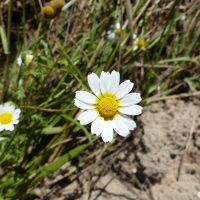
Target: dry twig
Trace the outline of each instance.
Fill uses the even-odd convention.
[[[191,97],[200,96],[200,91],[196,91],[198,92],[184,93],[183,93],[175,95],[164,96],[156,97],[151,97],[147,99],[147,102],[150,103],[159,101],[168,100],[182,98],[186,98]]]

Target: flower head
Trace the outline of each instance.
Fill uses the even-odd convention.
[[[145,50],[146,45],[146,41],[142,38],[138,38],[136,34],[134,34],[133,37],[134,42],[133,43],[133,51],[137,51],[135,50],[140,49]]]
[[[20,67],[24,62],[26,65],[30,64],[33,59],[34,56],[30,53],[28,54],[24,55],[26,56],[22,56],[20,55],[17,59],[17,63]]]
[[[55,15],[55,9],[52,7],[48,5],[47,5],[43,7],[42,10],[42,14],[47,17],[51,17]]]
[[[42,9],[42,13],[45,17],[50,18],[52,18],[56,16],[61,10],[64,5],[65,1],[63,0],[52,0],[50,1],[44,5],[44,7]]]
[[[119,22],[118,21],[115,25],[115,26],[114,30],[109,30],[107,33],[107,38],[111,40],[116,40],[117,39],[122,35],[123,31],[123,30]]]
[[[12,105],[7,103],[3,105],[0,105],[0,131],[6,130],[13,131],[14,129],[14,125],[19,123],[19,116],[21,111],[19,110],[21,109],[17,109]]]
[[[113,133],[114,131],[125,138],[128,135],[130,131],[136,128],[136,123],[129,117],[126,115],[138,115],[142,113],[142,107],[136,104],[141,101],[141,97],[139,93],[130,93],[134,85],[131,81],[127,80],[120,84],[120,77],[119,72],[113,71],[111,73],[102,71],[100,78],[94,73],[88,75],[88,82],[91,89],[94,94],[84,91],[76,91],[75,104],[76,106],[84,110],[78,117],[78,119],[82,125],[85,125],[91,123],[91,133],[99,136],[100,134],[104,142],[111,142],[113,138]]]
[[[32,54],[29,54],[25,55],[24,59],[24,63],[27,64],[31,63],[32,59],[33,59],[33,55]]]

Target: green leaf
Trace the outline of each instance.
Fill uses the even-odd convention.
[[[38,173],[34,177],[30,182],[34,185],[35,184],[39,181],[51,174],[57,170],[64,165],[64,164],[80,154],[82,152],[89,146],[91,145],[90,141],[89,143],[80,145],[71,150],[62,156],[58,158],[51,163],[35,171],[33,171],[33,174]]]
[[[54,127],[50,126],[48,127],[47,127],[42,130],[42,134],[50,135],[51,134],[57,134],[62,132],[63,131],[63,127],[57,126],[59,127]]]
[[[9,54],[8,45],[7,38],[5,32],[5,31],[1,25],[0,28],[0,34],[1,38],[4,51],[5,54]]]

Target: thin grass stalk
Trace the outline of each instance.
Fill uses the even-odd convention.
[[[127,14],[128,21],[129,27],[131,34],[131,40],[133,44],[133,37],[132,37],[134,33],[133,30],[132,17],[131,4],[130,0],[125,0],[125,6]]]
[[[8,151],[11,145],[17,134],[17,130],[12,136],[4,151],[2,153],[0,157],[0,164],[4,162],[4,159],[7,154]]]
[[[162,32],[160,39],[161,46],[159,48],[157,56],[157,60],[159,58],[162,52],[164,47],[166,46],[167,40],[169,36],[171,30],[175,22],[176,13],[178,12],[178,9],[182,1],[183,0],[176,0],[173,5],[169,15],[168,20]]]
[[[8,52],[6,56],[6,60],[4,68],[3,89],[1,98],[1,102],[4,102],[6,100],[8,92],[9,86],[9,71],[10,55],[10,43],[11,27],[12,10],[12,0],[9,1],[8,10],[8,15],[7,32],[7,44]]]
[[[25,4],[25,0],[23,0],[23,7],[22,16],[23,30],[23,40],[25,46],[26,44],[26,12],[25,8],[26,10]]]

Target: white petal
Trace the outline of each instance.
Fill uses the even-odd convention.
[[[12,122],[14,124],[18,124],[19,123],[19,119],[18,121],[17,119]]]
[[[139,41],[139,38],[136,38],[134,41],[134,46],[139,46],[137,45]]]
[[[119,22],[118,21],[115,25],[116,28],[119,29],[121,28],[121,26]]]
[[[19,115],[13,115],[13,121],[15,121],[19,119]]]
[[[118,97],[120,99],[129,93],[132,89],[134,85],[131,81],[127,80],[123,82],[122,82],[118,88],[116,92],[116,94]]]
[[[123,123],[127,126],[129,130],[134,130],[136,128],[136,124],[134,120],[133,120],[127,116],[125,115],[121,115],[120,118],[121,121],[123,121]]]
[[[111,72],[111,79],[110,83],[111,81],[110,86],[110,90],[109,88],[110,92],[111,92],[115,93],[119,86],[120,80],[120,76],[119,72],[116,72],[115,70]]]
[[[80,124],[85,125],[90,123],[95,120],[98,116],[98,113],[93,110],[89,110],[82,112],[78,117],[79,122],[80,120]]]
[[[128,94],[121,99],[120,102],[120,106],[128,106],[136,104],[140,102],[141,100],[141,95],[138,93],[130,93]]]
[[[8,125],[7,124],[4,128],[5,130],[12,131],[14,130],[14,125],[12,124]]]
[[[136,40],[137,38],[137,34],[133,34],[132,36],[133,40]]]
[[[20,115],[21,111],[20,109],[16,109],[15,111],[14,109],[13,116],[13,120],[18,120]]]
[[[94,73],[90,73],[92,74],[88,75],[88,83],[93,93],[97,96],[99,95],[101,91],[100,90],[100,82],[98,76]]]
[[[21,110],[20,109],[16,109],[14,112],[14,115],[18,115],[19,116],[21,112]]]
[[[100,76],[100,85],[101,93],[104,93],[109,91],[111,81],[111,77],[109,72],[105,72],[103,71]]]
[[[17,58],[17,63],[20,67],[22,63],[22,57],[21,56]]]
[[[14,106],[9,104],[5,104],[3,110],[4,112],[8,112],[13,113],[15,109],[15,107]]]
[[[76,98],[81,101],[89,104],[94,104],[96,100],[96,97],[92,94],[88,92],[84,91],[77,91],[76,94]]]
[[[98,116],[96,120],[92,122],[91,128],[91,132],[92,134],[96,134],[98,136],[102,133],[103,129],[104,120],[99,117]]]
[[[138,47],[136,44],[133,48],[133,51],[135,51],[139,48]]]
[[[75,105],[79,108],[85,110],[92,109],[95,107],[93,105],[84,103],[85,102],[80,101],[77,99],[75,99],[75,101],[74,105]]]
[[[112,125],[114,130],[121,136],[125,137],[129,134],[129,130],[127,126],[124,124],[122,120],[120,120],[120,115],[116,116],[112,121]]]
[[[2,141],[8,138],[3,137],[0,137],[0,141]],[[0,131],[1,131],[1,130],[0,129]]]
[[[0,115],[3,111],[3,107],[4,106],[0,105]]]
[[[4,128],[0,123],[0,132],[4,130]]]
[[[133,115],[138,115],[142,113],[142,107],[138,105],[132,105],[134,106],[121,107],[119,110],[119,112],[124,113],[122,114]]]
[[[112,31],[108,31],[107,34],[107,39],[111,40],[115,40],[116,38],[116,36],[114,32]]]
[[[113,128],[111,122],[112,121],[104,121],[103,127],[103,131],[101,135],[102,138],[104,142],[111,142],[113,138]]]

